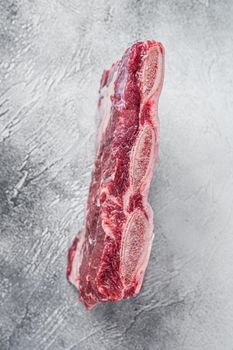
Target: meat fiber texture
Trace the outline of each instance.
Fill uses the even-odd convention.
[[[98,105],[98,111],[100,118],[100,123],[98,131],[96,157],[87,202],[84,226],[75,239],[69,250],[67,273],[68,280],[80,291],[80,299],[89,310],[99,303],[110,301],[116,301],[136,295],[140,290],[150,254],[153,237],[153,213],[147,198],[154,167],[157,159],[159,131],[159,125],[157,113],[157,105],[163,82],[164,68],[164,49],[161,43],[153,41],[146,41],[137,43],[127,49],[121,60],[117,61],[110,69],[103,72],[100,87],[100,95]]]

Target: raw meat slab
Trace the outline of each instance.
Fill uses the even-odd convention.
[[[69,280],[80,292],[80,299],[89,310],[99,303],[109,301],[116,301],[136,295],[140,290],[150,254],[153,237],[153,213],[147,199],[158,151],[158,128],[157,105],[162,86],[164,73],[164,50],[161,43],[153,41],[146,41],[137,43],[127,49],[122,59],[113,64],[111,68],[103,72],[100,87],[100,95],[98,105],[98,111],[100,118],[100,124],[98,129],[96,157],[89,192],[86,209],[84,226],[75,239],[69,249],[68,258],[67,276]]]

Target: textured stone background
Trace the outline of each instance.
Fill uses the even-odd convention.
[[[212,0],[187,1],[85,0],[0,0],[0,7],[0,224],[1,231],[0,252],[0,350],[8,350],[124,350],[233,350],[233,82],[233,44],[231,35],[233,31],[233,2]],[[77,300],[77,293],[65,280],[67,247],[81,225],[92,165],[96,127],[95,114],[99,82],[102,70],[119,57],[133,41],[151,38],[162,41],[166,49],[166,77],[159,107],[161,126],[161,143],[159,161],[150,194],[150,200],[154,210],[155,236],[152,254],[141,294],[131,300],[100,306],[88,314]]]

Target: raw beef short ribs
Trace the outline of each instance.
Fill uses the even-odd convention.
[[[147,199],[158,150],[158,130],[157,105],[162,86],[164,71],[164,50],[161,43],[153,41],[146,41],[137,43],[127,49],[122,59],[113,64],[111,68],[103,72],[100,87],[100,95],[98,105],[98,110],[100,117],[100,123],[98,132],[96,156],[87,202],[84,226],[75,239],[69,249],[68,258],[67,276],[69,280],[80,292],[80,299],[89,310],[98,303],[109,301],[117,301],[137,294],[140,290],[150,254],[153,237],[153,213]]]

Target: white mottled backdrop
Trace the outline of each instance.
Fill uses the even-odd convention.
[[[0,274],[0,350],[233,350],[233,87],[233,2],[213,0],[186,1],[118,0],[0,0]],[[154,210],[155,238],[142,292],[137,297],[114,304],[105,304],[88,313],[77,299],[77,292],[66,283],[65,272],[68,247],[77,230],[81,227],[93,160],[96,128],[96,109],[101,71],[122,55],[125,49],[136,40],[153,39],[163,42],[166,50],[166,70],[164,86],[159,105],[159,113],[161,124],[161,139],[159,159],[150,194],[150,201]]]

